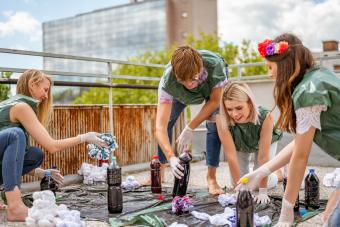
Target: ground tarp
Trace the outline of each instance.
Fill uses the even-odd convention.
[[[142,187],[133,191],[124,191],[123,196],[123,212],[119,214],[108,214],[106,193],[107,185],[104,183],[92,186],[80,185],[76,185],[62,189],[60,192],[57,192],[57,204],[66,204],[69,209],[75,209],[81,211],[81,217],[87,220],[97,220],[110,223],[113,226],[130,226],[132,225],[153,226],[157,227],[169,225],[175,222],[185,224],[189,226],[213,226],[207,221],[202,221],[196,218],[189,213],[178,216],[171,213],[172,188],[163,188],[162,197],[160,201],[160,196],[151,193],[150,187]],[[194,210],[212,215],[219,213],[223,213],[224,209],[218,202],[216,197],[209,195],[206,190],[194,190],[190,189],[188,194],[194,206]],[[255,211],[260,216],[268,215],[274,224],[278,221],[281,205],[281,197],[277,196],[272,196],[269,205],[257,205]],[[312,212],[307,213],[301,217],[296,216],[296,222],[303,221],[321,212],[325,207],[326,201],[320,201],[320,209]],[[26,195],[26,202],[29,204],[31,200],[31,195]],[[304,207],[303,201],[300,201],[300,208]]]

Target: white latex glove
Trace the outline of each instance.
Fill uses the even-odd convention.
[[[271,174],[271,171],[265,166],[263,165],[254,171],[247,174],[241,177],[244,178],[244,177],[248,178],[248,187],[250,190],[254,190],[258,188],[259,186],[259,184],[263,179]],[[241,185],[239,181],[237,186],[236,186],[235,190],[239,191],[240,188],[242,184]]]
[[[179,158],[178,158],[174,156],[172,156],[169,161],[170,165],[171,166],[173,175],[177,178],[180,179],[184,176],[183,172],[181,172],[185,169],[180,165],[179,161],[180,162]]]
[[[268,197],[268,193],[267,188],[259,188],[259,192],[257,196],[256,194],[254,201],[255,200],[257,204],[268,204],[270,202],[270,198]]]
[[[80,140],[81,142],[85,142],[89,143],[94,144],[101,147],[108,147],[107,143],[103,140],[98,137],[99,135],[99,133],[95,132],[89,132],[87,133],[78,135],[80,136]]]
[[[63,177],[60,173],[60,171],[56,169],[47,169],[51,172],[51,176],[53,180],[55,180],[58,185],[62,185],[63,183],[64,178]],[[45,170],[40,168],[36,168],[34,174],[34,176],[38,177],[41,180],[45,175]]]
[[[294,204],[292,204],[284,198],[282,200],[282,204],[281,211],[278,223],[273,227],[290,227],[293,225],[294,219],[294,212],[293,207],[294,209]]]
[[[177,142],[178,150],[180,153],[182,152],[191,144],[193,135],[193,130],[187,125],[183,130],[180,135],[177,139],[176,142]]]

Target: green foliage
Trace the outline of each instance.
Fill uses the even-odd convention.
[[[240,49],[240,53],[238,57],[238,63],[248,63],[261,62],[263,61],[262,57],[258,54],[256,50],[254,50],[251,46],[251,42],[248,40],[243,40]],[[262,75],[267,74],[268,70],[265,66],[250,66],[245,68],[244,68],[242,72],[242,76],[251,76]]]
[[[255,50],[251,46],[250,41],[243,41],[240,46],[229,43],[221,42],[218,37],[212,34],[206,34],[202,32],[199,38],[195,38],[191,35],[188,36],[186,43],[196,49],[206,49],[221,55],[226,61],[229,64],[256,62],[261,62],[262,60]],[[113,104],[152,104],[157,103],[157,90],[135,89],[119,89],[113,88]],[[124,75],[150,77],[161,77],[163,73],[163,68],[148,67],[128,65],[118,65],[113,71],[114,76]],[[171,55],[176,48],[175,44],[173,47],[160,51],[148,51],[141,55],[136,57],[129,58],[129,61],[165,65],[170,61]],[[108,104],[109,89],[98,88],[94,88],[87,91],[83,92],[81,96],[75,99],[74,103],[79,104]],[[119,79],[113,79],[113,83],[120,84],[128,84],[151,85],[157,86],[159,82],[157,81],[151,81]],[[263,67],[256,66],[258,67],[250,67],[243,70],[242,75],[258,75],[266,73],[266,69]],[[231,68],[229,76],[233,77],[237,75],[237,70]]]
[[[2,101],[8,99],[10,94],[10,85],[4,84],[0,84],[0,101]],[[9,77],[13,74],[10,72],[1,72],[0,78],[11,78]]]

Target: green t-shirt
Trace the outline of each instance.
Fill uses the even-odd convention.
[[[172,67],[170,63],[167,65],[163,75],[164,79],[164,84],[163,89],[169,94],[182,103],[187,105],[194,104],[200,104],[209,98],[213,88],[220,82],[224,81],[227,77],[226,73],[227,65],[222,57],[212,52],[205,50],[200,50],[198,51],[202,56],[204,68],[207,70],[208,78],[201,84],[195,88],[190,90],[186,88],[181,83],[177,82],[176,76],[172,70]]]
[[[270,111],[265,108],[259,105],[259,123],[257,124],[252,123],[254,122],[241,123],[237,123],[233,126],[229,126],[229,131],[230,131],[237,151],[240,152],[245,152],[250,153],[257,152],[259,149],[259,143],[262,126],[264,121],[266,117],[269,112]],[[272,143],[273,143],[281,139],[282,135],[282,132],[276,129],[273,129],[272,138]]]
[[[30,97],[23,95],[16,95],[4,101],[0,102],[0,131],[9,128],[13,127],[17,127],[21,128],[24,132],[26,136],[27,142],[27,146],[28,144],[28,136],[27,132],[23,126],[19,123],[11,122],[10,119],[10,109],[15,105],[22,102],[27,103],[32,108],[35,113],[37,113],[38,104],[39,102],[31,97]]]
[[[319,66],[315,66],[308,71],[304,76],[303,80],[298,84],[294,90],[292,97],[295,112],[300,108],[321,105],[327,106],[327,110],[322,112],[320,116],[321,130],[317,129],[313,139],[314,142],[330,155],[340,161],[340,149],[339,151],[340,143],[340,79],[328,69]]]

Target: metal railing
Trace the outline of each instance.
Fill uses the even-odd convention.
[[[102,78],[107,79],[107,82],[89,82],[61,81],[54,81],[54,85],[59,86],[67,86],[90,87],[96,87],[109,88],[110,131],[113,135],[113,127],[112,104],[112,88],[123,88],[146,89],[157,89],[157,86],[152,85],[130,84],[114,84],[112,80],[117,79],[159,80],[159,78],[147,77],[140,77],[125,75],[113,75],[113,71],[112,64],[129,65],[149,67],[158,68],[164,68],[164,65],[154,64],[149,64],[134,62],[110,59],[89,57],[59,54],[50,53],[34,51],[19,50],[15,49],[0,48],[0,53],[11,54],[35,56],[64,59],[85,61],[101,63],[107,63],[107,74],[80,73],[74,72],[54,71],[44,70],[40,70],[46,73],[52,75],[81,77]],[[6,72],[21,73],[28,69],[18,68],[0,67],[0,72]],[[0,84],[16,84],[17,80],[8,78],[0,78]]]
[[[144,81],[160,81],[159,77],[142,76],[120,75],[113,75],[113,64],[124,65],[142,66],[156,68],[165,68],[165,65],[157,64],[150,64],[111,59],[90,57],[42,52],[21,50],[16,49],[0,48],[0,53],[44,57],[62,59],[85,61],[91,62],[104,63],[107,65],[107,74],[93,73],[88,73],[70,72],[60,71],[40,70],[51,75],[91,78],[106,79],[107,82],[94,82],[72,81],[54,81],[54,85],[59,86],[95,87],[105,88],[109,88],[109,107],[112,111],[112,89],[115,88],[151,89],[157,89],[157,86],[153,85],[137,84],[127,84],[113,83],[113,79],[139,80]],[[233,64],[229,65],[229,70],[236,69],[237,71],[237,76],[229,78],[232,80],[247,80],[270,79],[269,75],[250,75],[244,76],[243,73],[244,68],[249,67],[264,66],[264,62],[256,62],[254,63]],[[333,56],[327,56],[317,57],[316,60],[319,64],[323,64],[327,60],[340,60],[340,54]],[[21,73],[28,69],[22,68],[0,67],[0,72],[6,72]],[[0,84],[16,84],[17,80],[8,78],[0,78]],[[113,125],[112,113],[110,116],[110,131],[112,134]],[[339,76],[340,74],[340,70],[333,71]]]

